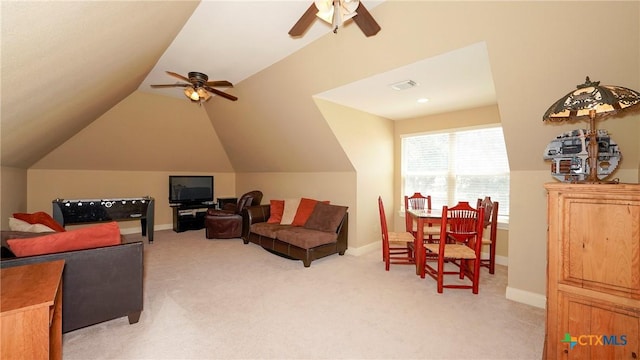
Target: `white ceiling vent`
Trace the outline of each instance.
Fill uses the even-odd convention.
[[[415,81],[411,80],[407,80],[396,83],[389,85],[392,89],[400,91],[401,90],[405,90],[411,88],[412,88],[418,85]]]

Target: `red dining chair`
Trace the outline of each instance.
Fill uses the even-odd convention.
[[[429,195],[425,196],[420,193],[415,193],[410,196],[404,196],[405,207],[405,211],[417,209],[420,210],[431,210],[431,196]],[[440,228],[438,223],[431,222],[427,222],[424,227],[424,240],[427,242],[433,243],[438,241],[440,232]],[[417,220],[405,213],[406,231],[411,233],[415,236],[417,236]]]
[[[477,199],[477,209],[484,208],[484,217],[483,226],[484,228],[482,242],[483,246],[488,245],[489,247],[489,253],[488,257],[481,257],[480,266],[488,268],[490,274],[495,274],[495,268],[496,245],[497,233],[497,223],[499,202],[493,201],[488,196],[483,199]],[[490,227],[489,231],[486,230]]]
[[[394,264],[415,265],[414,250],[413,251],[415,237],[410,233],[406,232],[389,232],[388,230],[385,212],[383,202],[380,196],[378,200],[380,219],[381,224],[382,244],[383,259],[385,263],[385,270],[389,272],[390,264]]]
[[[443,288],[472,289],[473,294],[477,294],[479,290],[479,284],[480,266],[484,212],[483,208],[475,209],[470,206],[468,202],[459,202],[456,206],[449,208],[445,205],[442,210],[440,240],[438,244],[425,243],[427,258],[433,258],[437,260],[437,265],[432,266],[429,261],[425,262],[425,273],[436,280],[438,293],[443,293]],[[471,281],[471,284],[460,282],[444,283],[444,275],[453,275],[457,275],[461,280],[467,278]],[[450,270],[453,266],[457,267],[456,271]],[[445,269],[446,260],[449,268]]]

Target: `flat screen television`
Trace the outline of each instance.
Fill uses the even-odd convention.
[[[198,203],[212,202],[214,195],[214,180],[213,176],[200,176],[178,175],[169,175],[169,203],[191,204]]]

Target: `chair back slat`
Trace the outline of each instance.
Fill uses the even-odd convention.
[[[409,233],[405,233],[389,232],[383,202],[381,196],[379,196],[378,201],[380,220],[381,225],[382,247],[383,260],[385,263],[385,270],[389,271],[390,264],[396,264],[415,265],[414,252],[413,247],[414,237]]]
[[[388,229],[386,220],[386,216],[382,199],[380,196],[378,199],[379,211],[379,213],[381,225],[381,229],[383,245],[383,249],[388,247],[389,243],[388,234]]]
[[[444,235],[448,242],[466,243],[469,247],[480,250],[480,246],[476,246],[476,243],[481,243],[483,226],[483,222],[480,219],[484,217],[484,212],[483,208],[477,209],[472,208],[468,202],[460,202],[455,206],[450,208],[446,206],[443,207],[441,229],[441,236]]]
[[[489,274],[494,274],[495,270],[497,233],[499,202],[491,200],[490,196],[487,196],[482,199],[477,199],[477,207],[478,209],[482,208],[484,211],[483,226],[485,230],[484,238],[486,239],[485,243],[489,245],[489,253],[488,258],[483,258],[481,261],[481,266],[489,268]]]
[[[484,216],[483,227],[486,228],[492,224],[492,218],[494,213],[493,211],[494,207],[497,207],[497,202],[493,202],[488,196],[483,199],[478,199],[477,204],[477,208],[484,208]],[[497,217],[497,211],[496,214]]]
[[[429,195],[425,196],[418,192],[417,192],[410,196],[405,196],[405,210],[422,210],[431,209],[431,196]]]
[[[431,195],[422,195],[419,191],[410,196],[404,196],[405,211],[414,210],[432,210]],[[439,230],[436,226],[435,228],[433,222],[427,222],[425,228],[425,240],[429,242],[433,242],[438,240]],[[417,236],[417,220],[405,212],[405,223],[407,232],[411,232],[415,236]]]
[[[484,212],[483,208],[473,209],[468,202],[460,202],[453,207],[443,206],[440,227],[440,240],[438,244],[426,244],[427,257],[437,261],[437,267],[432,266],[427,260],[424,265],[426,274],[437,280],[437,293],[442,293],[444,288],[454,288],[471,289],[475,295],[479,290],[479,273],[481,253]],[[455,275],[459,278],[457,282],[444,284],[444,275]],[[459,270],[455,271],[445,269],[445,263],[457,266]],[[466,278],[470,280],[472,284],[464,284],[459,281]]]

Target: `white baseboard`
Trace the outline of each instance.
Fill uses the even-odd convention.
[[[546,308],[546,296],[536,293],[526,291],[510,287],[507,287],[506,292],[506,297],[507,299],[522,303],[536,307],[544,309]]]
[[[380,251],[381,253],[381,242],[375,242],[367,245],[356,248],[351,248],[351,247],[347,249],[346,254],[355,256],[359,256],[374,251]]]
[[[508,257],[500,256],[501,255],[496,255],[495,262],[496,264],[506,266],[508,267]],[[488,259],[489,257],[489,253],[482,252],[482,258],[484,259]]]

